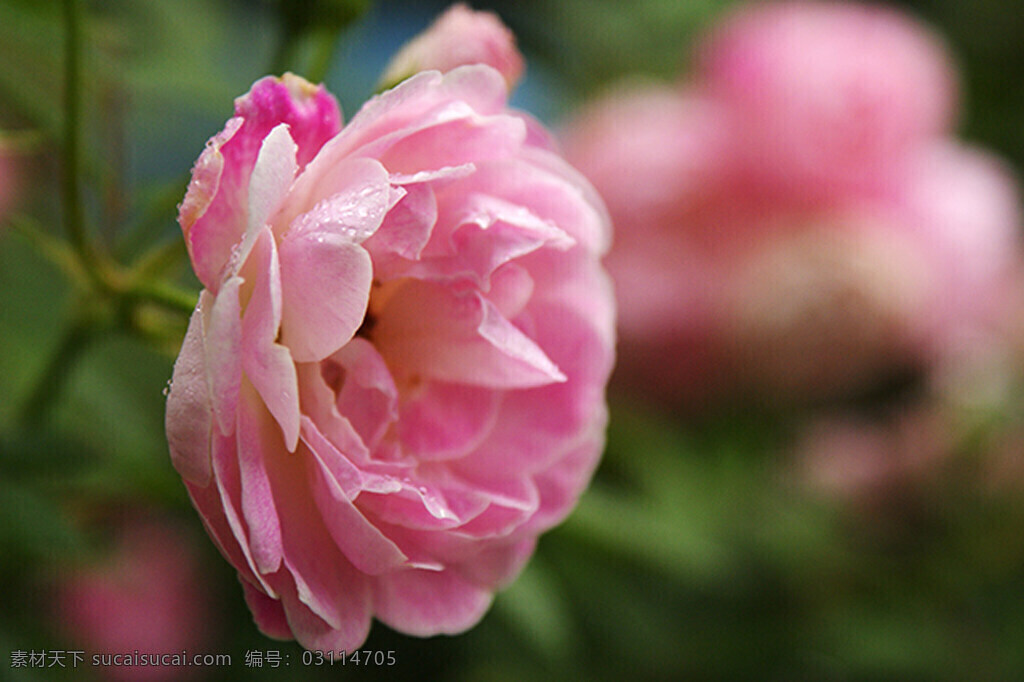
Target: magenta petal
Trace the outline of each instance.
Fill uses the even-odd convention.
[[[298,162],[301,169],[320,151],[323,145],[337,134],[341,127],[341,112],[336,100],[322,85],[314,85],[299,76],[287,73],[279,78],[268,76],[254,83],[248,94],[235,100],[236,115],[243,117],[264,134],[279,123],[287,123],[298,149]]]
[[[436,572],[420,570],[407,570],[376,578],[374,585],[374,602],[378,618],[390,627],[415,636],[430,636],[438,634],[456,634],[464,631],[476,624],[488,608],[492,598],[490,590],[470,582],[451,570]]]
[[[264,140],[278,124],[288,124],[297,147],[297,163],[303,167],[340,128],[340,111],[335,100],[325,91],[289,74],[280,79],[268,77],[256,82],[247,95],[235,101],[235,118],[231,119],[223,132],[212,138],[193,170],[193,179],[179,216],[196,274],[207,289],[217,292],[223,271],[231,259],[233,248],[241,241],[248,223],[250,178]]]
[[[246,374],[281,427],[287,449],[293,452],[299,436],[299,411],[297,377],[295,366],[289,350],[275,341],[281,318],[280,272],[275,244],[269,228],[264,228],[253,247],[251,262],[256,271],[252,294],[242,320],[242,363]]]
[[[165,424],[172,463],[184,480],[203,487],[209,484],[211,474],[210,452],[213,427],[213,417],[209,385],[207,381],[203,342],[203,301],[208,307],[212,303],[210,295],[204,292],[191,318],[181,351],[175,363],[166,409]]]

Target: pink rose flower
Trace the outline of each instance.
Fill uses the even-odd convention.
[[[184,649],[189,656],[207,654],[212,633],[210,623],[213,616],[207,584],[203,580],[199,561],[190,545],[191,539],[169,522],[146,521],[130,523],[122,528],[109,555],[95,565],[62,571],[56,593],[56,608],[61,628],[76,646],[86,651],[88,665],[92,655],[132,654],[136,651],[147,656],[180,655]],[[203,669],[184,666],[139,665],[112,665],[109,660],[102,670],[108,679],[141,682],[185,679]]]
[[[524,71],[523,57],[516,47],[515,36],[502,22],[498,16],[489,12],[475,11],[460,2],[452,6],[435,20],[431,26],[409,42],[392,58],[381,79],[384,84],[393,85],[416,73],[427,70],[446,72],[463,65],[485,64],[498,70],[505,79],[509,90],[513,89]]]
[[[616,228],[616,244],[608,260],[621,307],[618,379],[639,394],[698,409],[748,393],[773,401],[833,399],[869,389],[897,370],[927,368],[1000,313],[1014,263],[1020,259],[1020,208],[1013,178],[996,159],[949,139],[954,100],[954,80],[946,53],[932,36],[896,12],[851,5],[794,2],[740,9],[700,47],[697,77],[692,82],[616,89],[587,106],[564,131],[566,158],[592,180],[605,199]]]
[[[613,359],[613,296],[599,259],[609,246],[610,226],[602,203],[584,179],[549,148],[534,126],[506,105],[507,89],[499,71],[480,65],[417,75],[368,102],[343,129],[333,97],[295,76],[261,79],[236,104],[236,114],[197,160],[179,217],[194,268],[204,286],[174,371],[165,420],[172,458],[212,538],[239,573],[257,624],[270,637],[295,638],[309,649],[354,649],[365,640],[373,617],[400,631],[419,636],[465,631],[482,617],[496,589],[512,580],[531,554],[538,535],[564,518],[587,483],[602,449],[606,414],[604,389]]]

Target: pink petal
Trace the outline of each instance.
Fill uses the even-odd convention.
[[[262,228],[286,195],[295,177],[298,167],[296,159],[297,147],[291,137],[287,125],[280,124],[269,132],[262,144],[250,177],[248,196],[248,211],[247,234],[255,232]]]
[[[487,500],[481,495],[457,495],[449,498],[442,489],[425,478],[421,472],[417,472],[416,481],[407,475],[396,481],[400,486],[399,490],[383,494],[375,493],[361,495],[358,505],[380,523],[391,524],[420,531],[429,530],[446,530],[461,526],[466,520],[480,513],[486,506]]]
[[[211,386],[214,412],[221,435],[227,435],[233,432],[242,372],[240,357],[241,336],[240,289],[243,281],[236,276],[226,280],[207,311],[209,317],[205,339],[205,360],[207,373]],[[203,297],[210,297],[204,291]]]
[[[373,256],[376,278],[386,281],[403,273],[403,265],[410,260],[417,260],[430,238],[437,219],[437,206],[434,192],[429,183],[406,185],[404,196],[386,216],[379,230],[365,242],[364,246]]]
[[[363,158],[345,158],[315,174],[311,168],[297,178],[279,214],[274,217],[278,235],[292,230],[303,231],[333,231],[346,236],[355,243],[361,243],[377,230],[385,214],[403,195],[405,191],[392,188],[387,171],[377,160]]]
[[[250,177],[264,139],[279,124],[287,124],[292,131],[297,148],[297,162],[301,169],[340,128],[340,112],[334,99],[321,87],[314,87],[296,76],[287,75],[281,79],[268,77],[256,82],[247,95],[234,101],[236,116],[229,121],[223,132],[213,138],[193,170],[193,178],[179,217],[196,274],[207,289],[217,292],[222,273],[230,261],[234,247],[241,241],[248,222]]]
[[[475,293],[459,295],[441,286],[421,281],[409,281],[393,294],[379,313],[378,322],[373,332],[375,344],[391,366],[408,377],[419,376],[486,387],[520,388],[564,381],[564,376],[537,345],[502,316],[492,303]]]
[[[242,510],[248,530],[248,544],[257,568],[262,575],[275,572],[280,565],[283,553],[280,523],[277,513],[266,468],[267,459],[278,456],[282,445],[279,432],[274,428],[272,420],[248,383],[238,407],[237,449]]]
[[[402,402],[398,423],[398,436],[406,452],[414,454],[418,461],[442,460],[461,457],[478,445],[489,432],[496,420],[500,404],[501,393],[490,389],[433,381],[418,388],[412,397]]]
[[[480,514],[469,520],[459,528],[460,534],[480,538],[504,537],[527,521],[537,511],[540,501],[538,492],[532,480],[518,471],[514,472],[505,471],[502,475],[489,478],[464,479],[462,485],[467,489],[483,495],[489,502],[488,507]]]
[[[445,168],[497,158],[502,158],[515,154],[526,140],[526,125],[518,118],[503,115],[491,116],[481,116],[467,111],[467,115],[414,131],[394,140],[386,150],[377,150],[380,160],[391,172],[408,173]]]
[[[208,533],[221,553],[239,573],[240,579],[254,585],[259,585],[258,589],[275,598],[277,593],[255,569],[255,565],[246,549],[239,543],[226,513],[226,506],[218,486],[212,484],[204,488],[187,482],[186,487],[193,504],[199,514]]]
[[[288,624],[283,606],[280,600],[271,598],[250,584],[245,579],[240,579],[243,589],[245,601],[253,615],[255,621],[261,632],[274,639],[283,640],[290,640],[295,637]]]
[[[362,438],[348,418],[341,415],[336,406],[337,397],[324,378],[325,367],[330,367],[329,372],[336,372],[339,377],[344,370],[330,359],[320,363],[302,363],[297,365],[297,371],[303,424],[308,420],[316,425],[316,431],[329,441],[330,445],[358,466],[367,463],[370,457],[370,452]]]
[[[315,362],[327,357],[347,343],[362,324],[369,300],[373,269],[369,254],[360,246],[341,235],[330,232],[310,232],[294,235],[290,231],[280,246],[283,308],[281,342],[290,349],[292,358],[298,362]]]
[[[280,275],[276,248],[269,228],[264,228],[255,242],[250,263],[255,272],[253,290],[242,320],[242,364],[247,376],[282,429],[285,444],[289,451],[294,451],[299,435],[299,407],[296,369],[289,350],[275,341],[281,320]]]
[[[408,560],[400,549],[363,515],[352,501],[354,495],[345,489],[349,482],[338,475],[339,471],[344,475],[350,474],[351,464],[324,439],[317,439],[313,433],[314,427],[306,420],[304,440],[316,465],[310,469],[310,484],[317,507],[321,514],[328,532],[336,545],[357,570],[370,575],[377,575],[394,569],[404,564]]]
[[[466,579],[477,584],[501,587],[510,583],[516,578],[532,555],[536,546],[536,537],[530,537],[514,542],[489,547],[471,557],[471,559],[458,564],[453,568]]]
[[[535,481],[540,497],[540,504],[534,515],[517,531],[521,533],[538,533],[543,532],[562,522],[576,503],[589,482],[598,463],[604,440],[605,418],[595,420],[593,427],[552,466],[537,475]]]
[[[452,6],[435,20],[432,25],[404,45],[390,61],[381,80],[385,83],[396,83],[416,73],[428,70],[449,71],[459,66],[470,64],[485,64],[499,71],[511,91],[524,69],[523,58],[516,48],[514,35],[494,13],[474,11],[460,3]]]
[[[304,601],[301,586],[285,574],[281,582],[281,600],[289,628],[300,645],[310,650],[323,651],[352,651],[362,645],[368,636],[371,623],[371,595],[369,587],[362,578],[346,572],[344,583],[339,582],[339,608],[343,614],[337,622],[332,622],[322,617]]]
[[[185,481],[204,487],[209,484],[211,473],[210,452],[213,427],[213,412],[205,365],[203,333],[204,299],[207,307],[212,304],[211,297],[205,291],[191,318],[179,356],[175,363],[166,408],[165,423],[172,464]]]
[[[333,628],[348,629],[354,622],[369,618],[369,596],[364,576],[349,563],[336,547],[310,490],[309,483],[317,465],[309,451],[301,443],[294,453],[278,452],[264,461],[271,485],[274,503],[280,522],[284,571],[274,575],[274,584],[278,590],[289,590],[292,581],[281,580],[281,573],[289,573],[293,581],[297,602],[290,600],[283,591],[282,598],[290,624],[303,613],[298,601]]]
[[[228,121],[223,130],[208,141],[206,147],[193,167],[191,180],[179,212],[179,218],[192,264],[197,276],[208,290],[216,292],[220,279],[220,274],[229,261],[232,249],[244,233],[245,225],[243,217],[237,213],[240,181],[233,166],[225,172],[225,155],[221,149],[231,141],[243,126],[244,120],[238,116]],[[228,148],[228,155],[232,156],[231,152],[237,144]]]
[[[514,205],[496,197],[474,194],[465,197],[459,192],[453,201],[443,192],[438,199],[442,202],[438,223],[448,228],[435,230],[436,237],[425,251],[423,261],[407,268],[405,275],[427,279],[467,277],[485,291],[490,288],[490,275],[500,266],[543,247],[565,250],[575,243],[571,237],[550,222],[541,219],[522,206]]]
[[[379,619],[389,626],[411,635],[424,637],[439,634],[457,634],[470,628],[480,620],[491,603],[492,597],[490,590],[479,586],[463,578],[451,570],[436,572],[420,570],[407,570],[376,578],[374,585],[374,605]]]
[[[506,470],[508,460],[514,461],[526,471],[537,471],[551,464],[551,459],[590,424],[604,418],[604,387],[613,364],[611,311],[606,309],[608,300],[602,293],[610,291],[610,285],[597,264],[584,266],[585,260],[577,261],[580,273],[560,260],[563,267],[556,273],[548,273],[536,262],[529,270],[538,277],[537,292],[527,308],[533,328],[533,337],[548,356],[567,375],[567,382],[507,393],[499,419],[485,442],[470,455],[453,464],[457,470],[472,477],[494,478]]]
[[[570,237],[592,253],[600,255],[607,251],[611,242],[611,223],[603,203],[588,181],[558,156],[546,150],[525,146],[516,157],[478,163],[478,172],[463,181],[458,192],[478,193],[502,199],[513,205],[526,206],[537,217],[562,230]]]
[[[516,318],[532,298],[535,289],[533,280],[528,270],[514,263],[509,263],[498,268],[490,277],[490,288],[487,294],[487,298],[505,318],[511,320]]]
[[[344,370],[344,382],[337,396],[337,410],[350,421],[369,448],[374,449],[386,431],[398,416],[398,391],[387,365],[375,347],[364,339],[356,337],[330,359]]]
[[[264,579],[262,574],[259,570],[250,547],[249,535],[243,512],[242,485],[238,459],[238,444],[235,437],[215,436],[213,451],[213,469],[217,495],[216,499],[219,503],[218,515],[224,519],[226,528],[235,542],[231,543],[226,536],[221,538],[225,544],[238,546],[243,561],[234,564],[237,569],[252,578],[254,582],[259,582],[266,592],[272,596],[277,594]]]
[[[340,159],[350,156],[378,156],[393,140],[402,138],[412,132],[475,113],[482,116],[502,114],[507,97],[505,84],[499,73],[489,67],[474,65],[455,69],[442,77],[439,73],[431,71],[420,73],[404,81],[396,87],[369,100],[338,136],[325,145],[319,158],[312,163],[317,173],[336,164]]]

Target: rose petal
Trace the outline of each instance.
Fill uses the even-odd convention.
[[[296,369],[289,350],[275,341],[281,318],[280,274],[276,248],[269,228],[264,228],[255,242],[251,258],[256,274],[251,296],[242,320],[242,364],[246,374],[281,427],[285,444],[289,451],[293,451],[298,441],[300,419]]]
[[[489,389],[444,382],[432,381],[418,388],[413,397],[404,401],[401,406],[397,434],[407,452],[415,453],[420,461],[452,459],[463,456],[475,447],[486,437],[496,420],[501,401],[501,394]]]
[[[363,248],[341,235],[330,232],[308,232],[293,236],[290,232],[280,246],[283,310],[280,342],[290,350],[292,359],[299,362],[315,362],[327,357],[347,343],[362,324],[368,303],[373,272],[370,256]]]
[[[564,381],[565,377],[537,345],[501,315],[495,306],[478,294],[458,295],[441,286],[412,280],[391,296],[381,312],[374,333],[375,344],[393,367],[407,377],[430,377],[444,381],[496,388],[521,388]]]
[[[492,599],[491,591],[463,578],[451,570],[437,572],[418,570],[410,570],[379,577],[374,582],[374,603],[380,620],[391,627],[412,635],[424,637],[439,634],[457,634],[475,625],[487,610]]]
[[[211,296],[205,291],[190,319],[179,357],[175,363],[166,408],[165,423],[172,464],[185,481],[204,487],[209,484],[211,473],[210,452],[213,427],[213,411],[206,369],[203,334],[204,307],[211,306]]]
[[[206,288],[216,293],[219,287],[221,275],[231,259],[233,251],[244,235],[248,223],[250,178],[265,137],[280,124],[287,124],[294,133],[298,166],[303,167],[340,128],[340,113],[335,100],[320,87],[316,87],[289,73],[282,79],[268,77],[256,82],[247,94],[235,101],[235,115],[220,134],[212,138],[193,170],[193,177],[179,216],[195,272]]]

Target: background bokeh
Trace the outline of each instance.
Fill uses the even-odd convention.
[[[646,396],[619,377],[609,395],[612,416],[606,457],[573,516],[541,540],[536,556],[476,629],[458,637],[411,639],[376,623],[365,650],[395,651],[395,667],[303,665],[299,646],[263,637],[253,625],[234,572],[211,545],[168,458],[163,429],[164,392],[188,317],[172,302],[87,295],[62,239],[61,162],[64,22],[57,0],[0,0],[0,276],[0,679],[280,679],[299,670],[307,679],[767,679],[1021,679],[1024,671],[1024,350],[1018,307],[1009,306],[995,342],[951,367],[895,372],[855,395],[799,402],[727,397],[706,408]],[[197,295],[175,218],[192,162],[254,79],[286,68],[325,81],[349,118],[370,95],[390,56],[447,5],[443,3],[354,0],[99,0],[83,3],[83,208],[101,248],[118,262]],[[676,82],[692,69],[692,47],[733,3],[716,0],[570,0],[473,3],[498,12],[518,36],[528,69],[512,101],[558,130],[579,108],[627,75]],[[1024,15],[1011,0],[922,0],[898,4],[945,36],[959,68],[962,96],[957,135],[1024,169]],[[108,668],[12,667],[15,651],[131,652],[134,648],[231,654],[231,667],[132,672]],[[281,652],[282,668],[245,666],[246,652]]]

